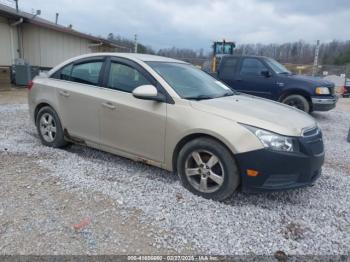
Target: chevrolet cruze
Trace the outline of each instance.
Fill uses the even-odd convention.
[[[266,191],[290,189],[311,185],[320,175],[324,157],[324,149],[321,132],[314,119],[302,111],[279,103],[234,92],[230,88],[188,63],[164,57],[138,54],[104,53],[96,53],[81,56],[71,59],[59,65],[44,75],[35,78],[29,85],[29,105],[30,115],[36,126],[41,140],[44,145],[56,148],[64,147],[71,142],[85,145],[172,171],[178,174],[183,185],[189,190],[203,197],[223,201],[239,188],[245,191]]]

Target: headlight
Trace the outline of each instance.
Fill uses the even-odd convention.
[[[260,129],[251,126],[245,125],[244,126],[254,134],[255,134],[264,146],[266,148],[270,148],[268,149],[279,151],[292,152],[294,151],[293,142],[293,138],[285,136],[280,135],[275,133]]]
[[[325,95],[330,94],[330,92],[328,88],[326,87],[318,87],[315,89],[315,93],[319,95]]]

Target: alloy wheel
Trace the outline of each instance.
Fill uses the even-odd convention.
[[[305,108],[303,102],[298,99],[288,99],[290,100],[286,100],[285,103],[286,104],[290,106],[294,107],[300,110],[305,111]]]
[[[193,151],[188,157],[185,163],[185,173],[188,180],[191,185],[197,190],[203,193],[212,193],[216,191],[223,185],[224,179],[224,169],[222,164],[219,158],[213,153],[205,150],[199,151]]]
[[[40,132],[44,140],[49,143],[53,142],[55,139],[57,131],[56,123],[54,117],[50,114],[48,113],[44,113],[41,117],[39,122]]]

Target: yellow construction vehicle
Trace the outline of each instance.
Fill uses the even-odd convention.
[[[213,55],[211,63],[211,72],[215,74],[219,58],[223,55],[232,55],[235,47],[237,47],[236,46],[235,42],[232,42],[223,40],[221,41],[217,41],[213,43]]]

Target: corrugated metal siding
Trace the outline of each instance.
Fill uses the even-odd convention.
[[[23,40],[23,54],[26,61],[32,65],[44,67],[53,67],[58,64],[67,59],[82,54],[91,53],[91,49],[89,47],[90,41],[85,39],[44,28],[31,24],[22,24]]]
[[[8,23],[7,19],[0,17],[0,66],[9,66],[12,64],[11,45],[11,28],[9,24]]]

